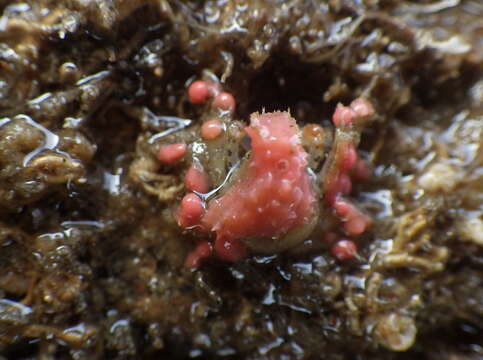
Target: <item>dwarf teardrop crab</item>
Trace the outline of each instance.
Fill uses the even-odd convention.
[[[360,235],[370,226],[371,220],[346,197],[351,191],[353,182],[366,180],[370,175],[366,162],[358,155],[357,150],[361,130],[375,112],[370,102],[363,98],[356,99],[348,106],[338,104],[332,118],[334,129],[325,128],[317,124],[307,124],[301,128],[289,112],[252,113],[249,126],[234,118],[236,106],[235,96],[223,89],[213,76],[192,82],[187,88],[187,98],[191,106],[202,106],[203,110],[197,126],[198,137],[187,142],[181,137],[164,137],[158,145],[158,161],[168,168],[177,166],[183,173],[184,189],[173,211],[177,223],[181,228],[192,232],[197,241],[193,251],[187,256],[186,267],[197,268],[204,259],[212,255],[227,261],[236,261],[252,253],[269,254],[293,250],[308,240],[328,243],[334,256],[341,261],[356,256],[357,248],[351,237]],[[309,164],[322,161],[321,170],[315,173]]]

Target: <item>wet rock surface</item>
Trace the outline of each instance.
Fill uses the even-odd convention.
[[[0,232],[0,359],[190,359],[356,359],[480,359],[483,355],[483,81],[483,6],[477,1],[267,1],[215,0],[211,1],[35,0],[0,2]],[[160,147],[175,143],[194,144],[186,151],[200,160],[213,183],[220,183],[239,154],[240,129],[248,125],[250,113],[289,111],[303,130],[303,145],[311,157],[309,166],[319,171],[330,152],[335,131],[330,119],[338,103],[347,104],[363,95],[376,109],[375,119],[362,130],[359,155],[372,168],[368,181],[355,182],[349,199],[372,218],[372,226],[356,239],[358,255],[342,262],[331,255],[328,241],[311,237],[298,249],[277,254],[253,255],[232,264],[211,258],[194,271],[183,266],[187,255],[202,235],[180,230],[173,213],[184,192],[185,158],[174,164],[159,162]],[[236,110],[222,117],[225,141],[210,143],[200,140],[200,128],[213,112],[188,100],[188,84],[201,77],[216,79],[236,99]]]

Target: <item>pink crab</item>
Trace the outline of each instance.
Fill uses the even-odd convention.
[[[205,235],[186,259],[186,265],[191,268],[197,268],[204,259],[213,255],[227,261],[236,261],[245,257],[250,253],[276,253],[294,248],[316,233],[317,228],[328,224],[338,223],[344,235],[339,236],[327,229],[326,239],[330,239],[332,253],[339,261],[353,258],[357,253],[356,243],[349,238],[363,233],[370,225],[371,219],[345,197],[352,191],[352,181],[364,181],[370,174],[366,162],[358,156],[356,148],[361,125],[374,114],[374,108],[367,100],[360,98],[353,101],[350,106],[338,105],[332,118],[336,131],[332,149],[320,173],[316,176],[308,169],[309,155],[302,145],[301,132],[295,120],[287,112],[255,113],[251,115],[249,126],[239,129],[251,139],[251,149],[229,181],[215,189],[215,198],[205,195],[215,184],[211,184],[209,175],[200,162],[194,159],[185,176],[185,187],[189,192],[183,197],[175,215],[179,226]],[[235,110],[235,100],[232,94],[221,91],[220,84],[199,79],[188,86],[188,98],[191,103],[207,106],[208,115],[200,128],[201,138],[207,141],[217,141],[224,136],[226,121],[230,121]],[[161,146],[160,161],[172,162],[185,156],[186,146],[175,144]],[[324,216],[332,217],[333,221],[322,221]]]

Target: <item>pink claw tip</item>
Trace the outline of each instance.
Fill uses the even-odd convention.
[[[234,111],[236,102],[232,94],[227,92],[221,92],[214,98],[212,106],[219,109],[233,112]]]
[[[209,188],[209,180],[207,175],[201,167],[202,166],[198,166],[194,165],[191,165],[186,174],[184,180],[185,186],[188,190],[195,191],[200,193],[204,193],[208,192]]]
[[[345,222],[343,226],[346,233],[351,236],[356,236],[362,234],[366,229],[368,225],[368,224],[367,220],[363,214],[348,219],[347,222]]]
[[[332,255],[336,258],[341,261],[350,259],[354,257],[357,253],[357,247],[355,243],[351,240],[347,239],[342,239],[337,242],[332,246],[331,251]]]
[[[181,202],[180,208],[178,209],[177,216],[178,224],[184,228],[195,225],[199,223],[204,212],[203,202],[196,194],[192,193],[187,193],[183,198]]]
[[[205,122],[201,127],[201,135],[203,139],[208,140],[212,140],[218,137],[223,131],[223,124],[220,120],[216,119],[215,119]]]
[[[202,104],[206,101],[210,94],[210,88],[206,81],[198,80],[196,81],[195,81],[189,86],[188,91],[188,97],[190,102],[194,104]]]
[[[334,202],[333,207],[338,215],[341,217],[346,218],[350,216],[354,211],[354,209],[352,205],[346,200],[342,199],[338,199]]]
[[[356,115],[355,111],[349,107],[344,106],[340,104],[336,107],[336,109],[333,115],[333,119],[332,119],[335,126],[340,127],[347,126],[353,123],[354,118]]]
[[[356,113],[358,117],[363,118],[367,118],[373,115],[375,112],[373,105],[367,100],[363,98],[358,98],[350,104],[350,108]]]
[[[175,144],[165,145],[160,147],[158,155],[158,160],[166,164],[171,164],[176,162],[180,160],[185,154],[187,150],[186,144],[180,143]]]

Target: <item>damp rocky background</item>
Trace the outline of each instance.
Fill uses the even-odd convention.
[[[483,7],[479,0],[403,1],[389,0],[286,0],[228,0],[206,1],[142,0],[0,1],[0,326],[0,359],[321,359],[479,359],[483,358]],[[205,74],[219,78],[224,88],[236,97],[235,119],[247,123],[250,114],[257,111],[289,110],[300,125],[314,123],[330,126],[330,117],[339,101],[345,104],[362,95],[371,100],[378,116],[361,134],[362,155],[374,170],[370,181],[356,185],[351,199],[373,218],[373,226],[357,240],[360,255],[348,261],[337,261],[324,247],[298,253],[254,256],[232,264],[212,259],[196,270],[187,269],[183,263],[193,244],[189,234],[181,232],[173,219],[171,205],[181,199],[182,180],[180,172],[155,160],[164,132],[195,142],[201,110],[191,105],[186,97],[187,84]]]

